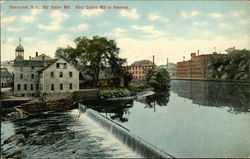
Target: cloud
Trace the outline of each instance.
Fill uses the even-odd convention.
[[[48,25],[39,24],[38,27],[40,29],[48,30],[49,31],[54,31],[59,30],[63,27],[60,26],[61,22],[69,17],[69,15],[65,13],[63,13],[59,11],[54,11],[49,15],[52,20],[52,22]]]
[[[214,19],[218,19],[223,17],[224,15],[220,13],[212,13],[208,15],[210,16],[208,17],[210,17]]]
[[[33,22],[34,21],[34,17],[32,16],[21,16],[21,21],[27,23]]]
[[[166,18],[164,18],[162,17],[157,14],[152,14],[148,16],[148,18],[150,21],[154,21],[167,22],[170,20]]]
[[[21,21],[26,23],[30,23],[34,21],[37,15],[38,14],[42,11],[37,9],[32,9],[30,13],[30,15],[25,15],[21,16]]]
[[[233,17],[237,17],[242,16],[246,14],[246,12],[242,10],[237,10],[239,11],[235,11],[231,12],[231,14]]]
[[[187,11],[182,11],[181,14],[182,17],[185,18],[189,18],[194,17],[200,14],[199,13],[198,11],[185,12]]]
[[[40,13],[42,10],[36,9],[32,9],[31,12],[32,15],[36,15]]]
[[[50,15],[51,18],[56,21],[61,21],[69,17],[69,15],[65,13],[58,11],[53,11]]]
[[[130,11],[124,10],[120,11],[120,16],[127,17],[133,19],[138,19],[139,17],[139,16],[136,9],[131,9]]]
[[[75,27],[71,27],[70,30],[73,31],[83,31],[88,29],[89,27],[89,25],[87,24],[80,24]]]
[[[227,23],[220,23],[219,26],[219,28],[224,29],[229,29],[233,26],[231,26]]]
[[[194,24],[192,25],[197,26],[204,26],[208,24],[208,22],[204,21],[198,21],[200,22],[196,21],[192,23]]]
[[[14,16],[10,16],[12,17],[3,17],[1,21],[2,25],[5,24],[7,24],[12,22],[17,18]]]
[[[126,30],[121,28],[114,28],[116,29],[112,29],[114,30],[113,33],[109,34],[112,36],[119,37],[123,37],[127,34],[125,34]]]
[[[81,11],[81,16],[85,17],[85,16],[89,17],[87,16],[96,16],[100,15],[104,12],[103,9],[97,8],[99,9],[93,9],[85,10]]]
[[[132,29],[142,31],[149,34],[150,35],[144,35],[147,37],[161,37],[165,35],[166,33],[162,31],[157,30],[153,27],[155,26],[149,25],[144,26],[132,25],[131,27]]]
[[[119,33],[124,32],[125,32],[125,30],[120,28],[117,28],[113,29],[117,32],[121,32]]]
[[[6,27],[6,30],[10,32],[19,32],[23,30],[24,30],[24,28],[20,28],[12,27]]]
[[[208,40],[201,39],[201,40],[196,39],[188,40],[178,38],[174,39],[153,39],[141,40],[130,38],[117,38],[117,44],[120,49],[121,57],[128,58],[128,64],[138,60],[147,59],[151,60],[153,55],[155,55],[155,61],[157,65],[166,63],[166,59],[168,58],[170,62],[177,62],[182,60],[184,55],[188,61],[191,58],[190,53],[198,50],[199,48],[201,54],[208,54],[213,52],[214,46],[216,46],[217,50],[223,53],[228,48],[234,46],[237,48],[242,49],[244,48],[249,49],[249,42],[247,38],[235,39],[226,39],[222,37],[214,37],[214,39]]]

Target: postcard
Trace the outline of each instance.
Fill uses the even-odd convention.
[[[49,1],[1,0],[1,152],[1,158],[88,158],[92,157],[105,158],[238,158],[250,158],[250,100],[249,96],[250,70],[250,36],[249,1],[245,0],[233,1],[205,1],[193,0],[181,1],[159,0],[154,1],[140,0],[103,0]]]

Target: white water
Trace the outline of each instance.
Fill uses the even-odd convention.
[[[129,148],[117,139],[109,132],[101,126],[95,121],[90,118],[85,114],[84,113],[80,113],[80,117],[79,114],[79,110],[75,109],[76,110],[72,110],[71,114],[74,116],[78,116],[80,121],[82,121],[82,123],[87,123],[87,125],[92,135],[92,136],[96,136],[102,138],[101,144],[100,146],[111,150],[110,153],[113,157],[118,158],[142,158],[140,155],[134,152]],[[77,130],[81,130],[81,127],[75,127],[71,129]]]

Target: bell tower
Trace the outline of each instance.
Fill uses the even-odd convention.
[[[16,47],[15,52],[15,59],[18,60],[24,60],[24,49],[22,45],[21,44],[21,38],[19,38],[19,45]]]

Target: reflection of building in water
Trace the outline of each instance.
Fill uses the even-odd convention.
[[[226,56],[226,54],[217,54],[218,53],[211,54],[207,54],[199,55],[199,50],[197,56],[196,53],[191,53],[191,60],[179,62],[177,62],[177,67],[176,78],[181,79],[208,79],[208,71],[207,67],[210,57],[211,57],[216,54],[217,56]]]
[[[172,80],[174,81],[171,81],[171,90],[176,93],[178,94],[178,96],[186,98],[191,99],[194,104],[197,104],[205,106],[213,106],[217,107],[224,106],[232,107],[234,112],[248,112],[250,111],[249,100],[249,84],[247,83],[233,83],[217,82],[197,81]]]

